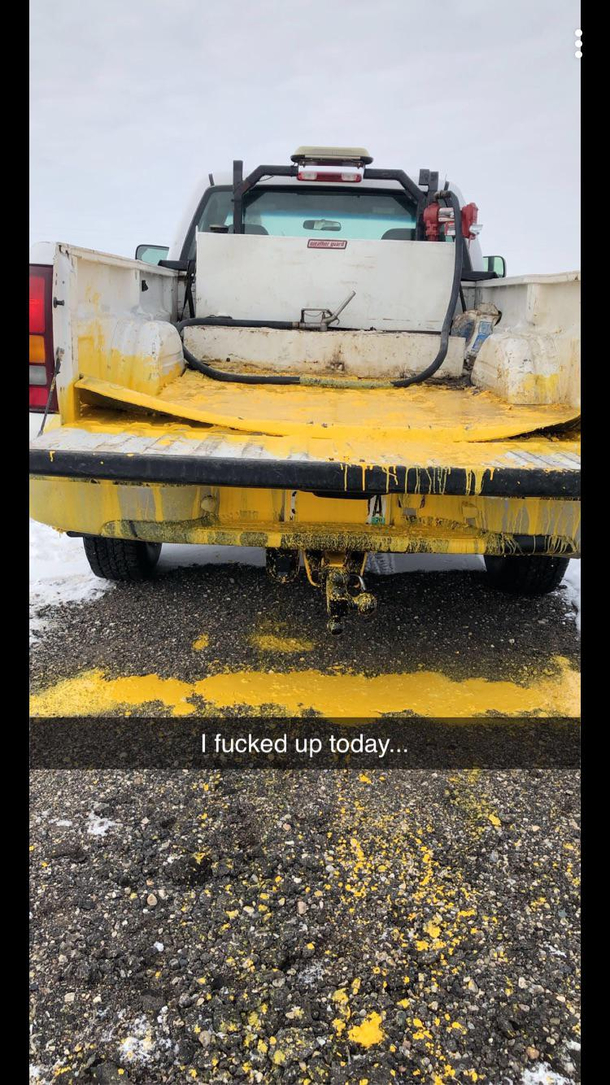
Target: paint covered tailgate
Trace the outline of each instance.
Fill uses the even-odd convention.
[[[290,489],[340,494],[413,493],[427,494],[579,498],[580,488],[580,446],[573,434],[550,436],[534,435],[503,440],[435,440],[420,434],[413,441],[397,435],[326,436],[315,439],[240,432],[219,426],[188,423],[161,418],[142,420],[117,411],[96,411],[76,422],[54,429],[33,440],[30,449],[30,471],[34,476],[238,487]]]

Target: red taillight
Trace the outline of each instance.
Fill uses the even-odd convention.
[[[358,167],[323,165],[324,166],[309,165],[300,165],[297,175],[297,179],[303,181],[328,182],[345,182],[356,183],[361,181],[363,176],[363,169]]]
[[[50,266],[30,265],[29,286],[29,407],[31,411],[45,411],[54,370],[52,323],[52,286],[53,270]],[[57,411],[57,397],[54,389],[49,406],[50,411]]]
[[[44,411],[45,409],[48,396],[48,388],[39,386],[30,386],[29,393],[29,409],[33,412]],[[57,406],[52,404],[49,410],[56,410]]]
[[[43,334],[45,330],[45,290],[46,280],[44,275],[34,273],[30,268],[29,307],[29,328],[30,334]]]

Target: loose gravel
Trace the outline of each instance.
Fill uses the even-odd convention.
[[[31,783],[31,923],[32,1079],[41,1085],[62,1082],[107,1085],[208,1082],[386,1085],[398,1079],[434,1085],[481,1082],[491,1085],[575,1085],[579,1080],[578,983],[578,774],[566,771],[245,770],[237,771],[35,771]],[[283,590],[267,581],[260,569],[228,568],[165,571],[154,584],[119,587],[91,603],[55,608],[31,661],[35,689],[97,665],[114,674],[153,672],[193,679],[220,660],[228,667],[348,666],[369,673],[438,668],[457,678],[474,673],[520,681],[545,670],[554,655],[578,662],[577,634],[562,592],[541,600],[517,601],[487,590],[482,573],[380,577],[381,616],[368,627],[354,625],[339,642],[326,637],[321,601],[304,583]],[[262,654],[254,637],[273,628],[316,645],[305,657]],[[191,648],[205,634],[205,648]]]

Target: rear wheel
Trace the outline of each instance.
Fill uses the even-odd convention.
[[[113,539],[93,536],[83,536],[83,542],[86,556],[92,571],[98,577],[115,581],[141,581],[151,577],[158,562],[161,550],[161,544],[132,540]]]
[[[501,557],[485,555],[484,559],[491,582],[494,587],[509,593],[533,596],[546,594],[556,589],[562,581],[569,563],[569,559],[551,556],[525,555]]]

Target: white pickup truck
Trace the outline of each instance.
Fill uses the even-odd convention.
[[[304,573],[326,596],[330,631],[340,632],[347,613],[372,614],[376,602],[363,580],[368,554],[430,552],[483,554],[493,587],[537,594],[557,587],[570,557],[579,557],[579,272],[506,278],[502,257],[482,257],[476,208],[452,182],[424,169],[415,181],[401,169],[376,169],[364,148],[301,148],[284,165],[261,165],[245,176],[238,160],[230,176],[211,174],[186,212],[174,248],[140,245],[134,261],[61,243],[34,247],[30,269],[30,409],[41,413],[42,431],[31,443],[32,516],[82,539],[94,573],[114,580],[152,576],[163,541],[266,547],[269,573],[286,582]]]

